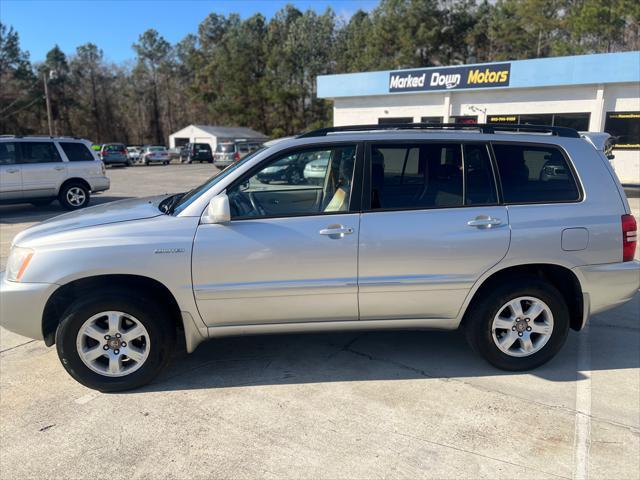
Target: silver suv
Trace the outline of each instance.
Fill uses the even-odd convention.
[[[111,181],[106,177],[104,164],[93,152],[90,142],[81,139],[65,137],[36,137],[0,136],[0,203],[31,203],[37,206],[47,205],[57,199],[64,208],[73,210],[85,207],[89,204],[91,193],[109,189]]]
[[[553,127],[514,126],[519,132],[495,132],[491,126],[442,126],[421,125],[326,128],[280,142],[250,155],[189,192],[144,199],[125,200],[58,217],[25,230],[15,237],[1,287],[0,303],[2,324],[11,331],[55,345],[65,370],[83,385],[104,391],[126,390],[149,382],[169,360],[177,336],[183,336],[190,353],[205,339],[229,335],[367,329],[461,329],[473,349],[496,367],[508,370],[532,369],[548,361],[562,348],[570,329],[581,330],[591,315],[627,302],[640,287],[640,263],[634,260],[637,227],[622,189],[605,156],[572,130]],[[290,158],[328,158],[324,179],[309,184],[302,177],[291,183],[286,176],[263,183],[264,171]]]

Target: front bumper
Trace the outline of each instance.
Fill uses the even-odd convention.
[[[42,325],[44,309],[47,302],[59,285],[44,283],[29,283],[11,282],[6,280],[6,274],[2,273],[0,281],[0,325],[13,332],[26,337],[39,340],[43,339]]]
[[[590,313],[595,314],[618,306],[630,300],[640,289],[640,261],[634,261],[609,264],[582,266],[573,269],[581,282],[583,293],[588,294],[590,301]]]

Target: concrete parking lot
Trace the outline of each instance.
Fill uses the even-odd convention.
[[[268,336],[219,339],[201,345],[192,356],[180,349],[169,367],[151,385],[127,394],[102,394],[86,389],[71,379],[59,363],[54,349],[0,329],[0,478],[396,478],[640,478],[640,295],[629,304],[593,318],[589,328],[580,334],[572,332],[563,351],[548,364],[530,373],[509,373],[496,370],[474,355],[457,332],[390,332]],[[94,198],[94,204],[124,198],[179,191],[199,183],[216,171],[209,165],[172,165],[109,170],[113,188]],[[0,206],[0,266],[3,270],[12,236],[32,224],[62,212],[55,202],[51,207]],[[640,199],[631,199],[636,217],[640,209]]]

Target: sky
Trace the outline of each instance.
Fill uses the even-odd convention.
[[[134,54],[131,45],[136,42],[140,34],[150,28],[154,28],[170,42],[175,43],[189,33],[197,33],[198,24],[211,12],[222,14],[237,13],[244,19],[258,12],[269,18],[289,2],[301,10],[312,9],[321,12],[330,6],[340,17],[348,18],[359,9],[370,11],[377,5],[378,0],[238,0],[231,1],[215,0],[0,0],[0,21],[16,30],[19,35],[21,48],[28,51],[32,62],[42,61],[49,50],[56,44],[67,54],[73,54],[77,46],[91,41],[103,50],[107,61],[122,62],[133,58]]]

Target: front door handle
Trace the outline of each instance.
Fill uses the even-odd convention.
[[[481,229],[488,229],[497,226],[501,225],[502,221],[499,219],[484,215],[480,215],[474,219],[467,222],[467,225]]]
[[[56,169],[54,170],[60,171],[64,170],[64,167],[62,166],[57,166],[53,168]]]
[[[320,230],[318,234],[328,236],[331,238],[336,239],[344,238],[345,235],[349,235],[353,233],[353,228],[337,224],[333,224],[335,225],[330,225],[326,228]]]

